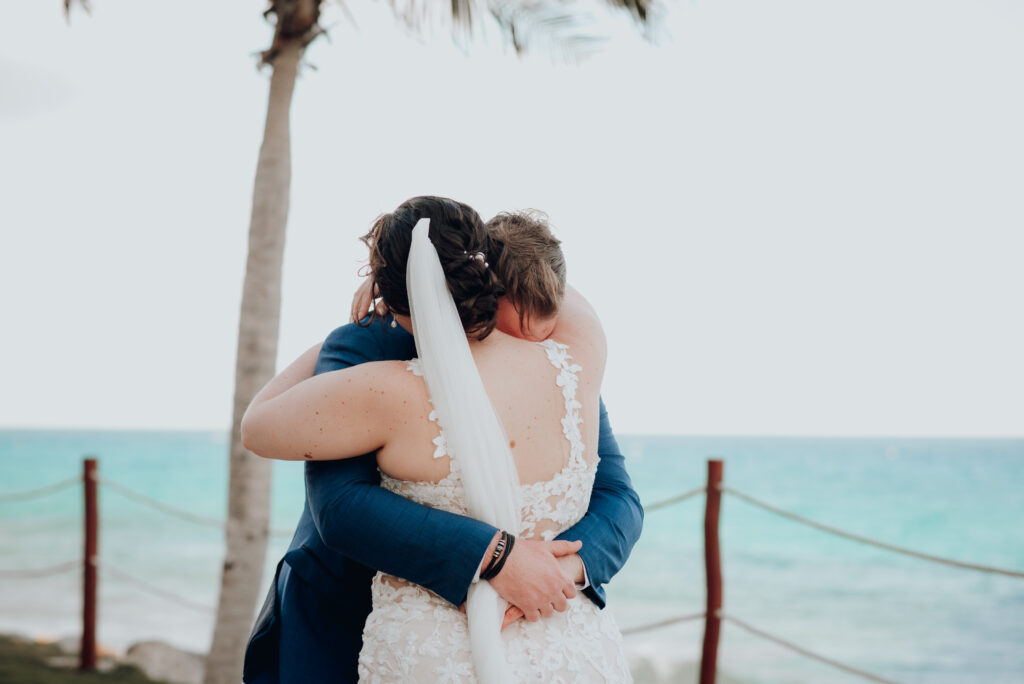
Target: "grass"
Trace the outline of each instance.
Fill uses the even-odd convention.
[[[120,664],[113,670],[105,673],[95,672],[85,673],[72,669],[49,666],[46,662],[47,658],[63,655],[57,644],[43,644],[8,636],[0,636],[0,684],[154,684],[154,680],[148,678],[135,666]]]

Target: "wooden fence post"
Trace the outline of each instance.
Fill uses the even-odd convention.
[[[714,684],[716,676],[717,652],[720,628],[720,611],[722,604],[722,587],[721,564],[718,529],[721,497],[720,485],[722,480],[723,462],[719,459],[709,459],[707,463],[708,469],[704,528],[705,538],[705,565],[707,582],[705,628],[700,677],[700,684]]]
[[[97,467],[97,458],[87,456],[84,460],[84,501],[85,505],[84,516],[85,528],[84,533],[85,545],[84,554],[83,619],[79,670],[96,670],[96,625],[98,542],[98,511],[96,471]]]

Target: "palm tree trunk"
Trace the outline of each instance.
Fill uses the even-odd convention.
[[[230,447],[230,472],[226,548],[215,627],[203,684],[237,684],[241,679],[244,650],[258,603],[268,540],[271,463],[246,451],[240,442],[240,420],[252,398],[273,375],[276,361],[281,303],[281,276],[291,177],[289,112],[299,63],[304,47],[299,39],[282,40],[273,58],[266,123],[255,178],[248,251],[239,325],[233,417]]]

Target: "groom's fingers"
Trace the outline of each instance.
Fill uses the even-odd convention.
[[[493,588],[508,602],[521,608],[527,619],[539,619],[541,608],[551,609],[551,605],[561,598],[575,596],[576,590],[571,577],[567,577],[552,549],[565,546],[569,549],[576,549],[579,545],[572,543],[560,544],[528,539],[517,540],[504,566],[497,576],[489,580]]]
[[[574,541],[560,540],[549,542],[551,552],[554,556],[559,557],[577,553],[582,547],[582,542],[578,540]]]
[[[564,595],[559,597],[554,601],[552,605],[554,610],[558,612],[565,612],[568,608],[568,602]]]

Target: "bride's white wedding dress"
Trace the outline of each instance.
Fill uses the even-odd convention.
[[[379,572],[372,581],[373,609],[365,625],[358,670],[361,682],[475,682],[466,615],[428,589]],[[516,682],[631,682],[620,632],[608,610],[601,610],[581,593],[569,602],[569,610],[533,623],[519,620],[502,631],[511,676]],[[521,537],[551,540],[580,520],[587,510],[597,466],[597,455],[588,463],[580,433],[580,405],[576,398],[578,365],[573,365],[566,346],[550,340],[539,343],[556,371],[555,380],[565,400],[563,431],[570,448],[568,464],[550,480],[519,486],[523,502]],[[452,458],[449,475],[437,482],[414,482],[398,480],[382,474],[382,486],[413,501],[458,514],[467,515],[458,461]],[[434,442],[436,459],[448,455],[443,428]],[[409,371],[422,376],[418,358],[409,362]]]

